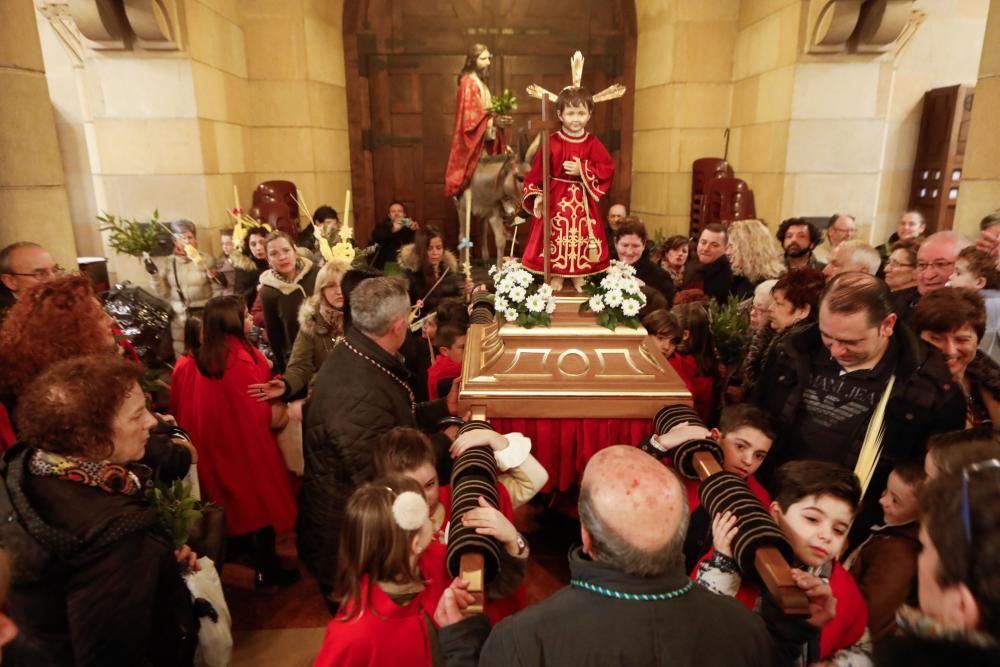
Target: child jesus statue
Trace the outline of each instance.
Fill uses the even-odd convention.
[[[544,239],[542,151],[538,152],[524,184],[523,207],[533,216],[529,235],[521,262],[527,269],[539,273],[544,271],[543,243],[549,243],[551,283],[554,292],[562,289],[565,278],[570,278],[577,291],[581,291],[585,277],[606,270],[609,265],[609,247],[598,205],[610,188],[614,173],[614,163],[607,150],[596,137],[585,130],[594,106],[594,98],[585,88],[574,86],[562,89],[556,101],[557,115],[562,127],[549,137],[551,172],[549,186],[550,238]]]

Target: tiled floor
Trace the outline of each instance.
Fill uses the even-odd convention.
[[[227,599],[233,619],[234,639],[233,667],[295,667],[311,665],[320,647],[329,616],[314,580],[306,575],[295,585],[273,594],[257,594],[252,589],[252,569],[239,563],[227,563],[222,574]],[[562,514],[550,510],[540,501],[516,511],[515,523],[531,544],[531,560],[524,581],[525,594],[529,605],[541,601],[568,582],[566,554],[571,544],[579,540],[579,524]],[[295,554],[294,535],[286,534],[279,537],[278,550],[284,559],[293,559]]]

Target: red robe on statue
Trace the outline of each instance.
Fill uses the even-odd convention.
[[[199,458],[197,470],[204,499],[225,507],[228,533],[236,536],[272,525],[276,532],[287,531],[294,526],[297,510],[289,473],[270,427],[271,409],[269,403],[257,401],[247,394],[247,385],[268,382],[270,371],[262,354],[258,350],[252,355],[233,337],[228,340],[229,355],[222,379],[209,378],[201,374],[194,358],[186,354],[177,361],[171,380],[171,411],[178,423],[191,437]]]
[[[485,87],[472,72],[462,75],[456,99],[456,118],[450,152],[446,170],[444,192],[445,196],[455,196],[463,192],[468,186],[484,149],[488,155],[497,155],[503,153],[506,148],[501,129],[496,127],[496,139],[487,140],[489,121],[492,115],[485,107],[483,94],[480,86]]]
[[[594,135],[587,133],[576,139],[559,131],[550,135],[550,177],[549,189],[551,226],[550,251],[550,269],[553,276],[581,277],[604,271],[609,267],[609,247],[598,205],[610,188],[614,173],[614,162],[606,149]],[[542,218],[533,218],[529,235],[522,258],[522,264],[529,270],[540,273],[544,271],[543,244],[544,227]],[[534,199],[543,193],[542,152],[539,151],[524,184],[523,208],[531,214],[533,210]],[[579,176],[570,176],[563,169],[563,161],[571,161],[579,157],[583,173]]]

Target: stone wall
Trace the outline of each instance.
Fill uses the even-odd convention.
[[[989,16],[980,64],[979,75],[970,126],[968,146],[965,158],[962,183],[956,212],[955,229],[971,235],[977,235],[979,221],[987,214],[1000,208],[1000,101],[1000,2],[993,1]]]
[[[638,35],[637,50],[631,211],[646,221],[651,231],[660,230],[665,234],[686,233],[689,219],[691,163],[699,157],[722,156],[725,144],[723,133],[729,122],[732,91],[733,43],[736,39],[740,0],[703,1],[697,0],[650,0],[637,3]]]
[[[49,98],[38,34],[35,28],[34,8],[31,0],[8,0],[0,13],[0,85],[5,99],[0,106],[0,247],[15,241],[27,240],[45,244],[59,263],[68,268],[75,266],[76,251],[52,108]]]
[[[861,237],[881,243],[907,205],[923,94],[933,88],[975,81],[989,0],[918,0],[906,8],[923,14],[922,21],[897,47],[884,53],[862,52],[809,53],[808,44],[818,13],[829,3],[819,0],[747,0],[712,3],[661,0],[639,3],[632,208],[655,229],[681,234],[688,230],[691,161],[700,157],[723,156],[722,128],[732,127],[728,157],[739,177],[748,181],[754,190],[758,216],[775,229],[782,219],[795,215],[824,216],[840,211],[857,215]]]
[[[91,48],[84,39],[72,50],[53,22],[40,16],[38,21],[58,123],[63,168],[70,185],[73,220],[81,251],[109,256],[112,271],[122,278],[144,281],[138,262],[105,248],[93,216],[100,210],[143,219],[158,208],[162,220],[189,218],[199,224],[201,248],[218,253],[218,230],[232,225],[227,210],[234,206],[234,185],[239,189],[241,207],[249,207],[252,190],[263,179],[295,180],[311,207],[327,202],[340,209],[350,181],[349,170],[340,1],[230,0],[176,0],[164,4],[177,28],[176,49],[150,50],[130,41],[124,48]]]

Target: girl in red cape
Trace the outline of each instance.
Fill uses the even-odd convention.
[[[328,625],[322,648],[314,664],[318,667],[394,667],[398,665],[433,667],[433,655],[441,653],[433,620],[435,608],[451,582],[446,572],[444,545],[434,541],[428,506],[419,484],[405,476],[381,478],[357,489],[348,501],[342,526],[340,560],[333,594],[339,603],[339,612]]]
[[[298,570],[281,570],[275,551],[275,533],[289,530],[294,526],[297,510],[289,474],[272,431],[272,412],[270,404],[257,401],[247,393],[247,385],[268,382],[270,370],[263,356],[247,339],[247,332],[252,324],[244,301],[235,295],[210,299],[204,313],[202,342],[196,353],[184,355],[174,368],[171,389],[171,409],[178,423],[191,437],[199,456],[198,475],[204,498],[225,507],[229,535],[251,535],[257,589],[289,584],[298,579]]]

